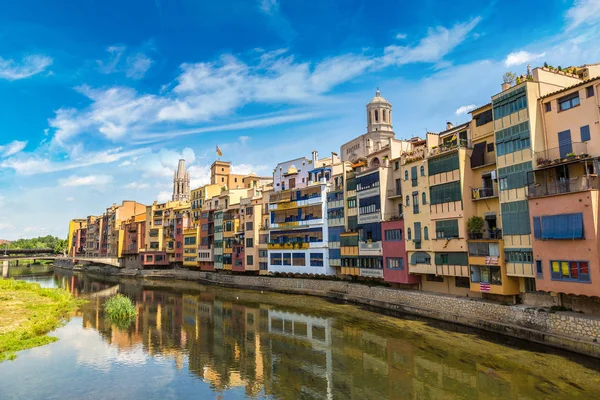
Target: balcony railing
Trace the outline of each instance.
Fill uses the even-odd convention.
[[[401,188],[398,188],[394,189],[388,189],[387,192],[387,196],[388,198],[402,196],[402,193]]]
[[[588,176],[582,176],[574,178],[554,180],[533,184],[528,187],[528,198],[533,198],[573,192],[578,192],[590,190],[596,190],[600,189],[600,178],[596,175],[590,175]]]
[[[469,140],[465,139],[461,139],[456,143],[439,144],[440,146],[433,148],[429,151],[429,155],[432,156],[442,154],[460,148],[470,148],[471,146]]]
[[[468,233],[468,239],[471,240],[485,239],[486,240],[495,240],[502,239],[502,230],[498,228],[494,229],[490,229],[480,233]]]
[[[472,188],[471,192],[472,194],[472,198],[473,200],[477,200],[495,197],[498,197],[498,187],[496,183],[492,187],[488,187]]]
[[[546,167],[580,159],[586,159],[590,157],[587,147],[587,142],[572,142],[566,145],[561,146],[538,152],[535,152],[535,160],[536,158],[538,168]]]
[[[392,221],[399,220],[403,218],[403,214],[399,213],[385,213],[384,216],[384,221]]]

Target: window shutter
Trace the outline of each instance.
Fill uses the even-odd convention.
[[[537,239],[541,239],[542,237],[541,217],[535,217],[533,218],[534,232],[534,237]]]
[[[580,129],[581,138],[581,142],[583,142],[591,140],[590,133],[590,129],[589,125],[585,125],[587,126],[582,126]]]

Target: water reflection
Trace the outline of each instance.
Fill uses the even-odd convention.
[[[69,399],[78,393],[90,394],[67,384],[75,378],[93,392],[92,398],[114,398],[110,394],[126,392],[131,398],[199,398],[201,393],[214,398],[216,392],[222,398],[247,398],[303,399],[547,399],[579,396],[580,398],[600,398],[600,376],[598,363],[587,361],[585,366],[559,355],[541,354],[499,345],[472,334],[440,330],[422,321],[405,321],[378,315],[348,305],[331,304],[319,299],[202,287],[202,291],[145,288],[136,283],[118,283],[119,291],[134,299],[139,316],[126,332],[112,327],[102,315],[102,297],[93,297],[81,310],[79,317],[56,333],[62,339],[57,343],[20,354],[9,371],[7,363],[0,364],[0,376],[11,375],[7,385],[14,398],[44,398],[43,392],[23,394],[19,372],[45,367],[46,377],[55,383],[53,390]],[[55,284],[81,296],[113,289],[116,282],[101,282],[83,275],[58,272],[52,278]],[[89,387],[92,383],[112,388],[109,394]]]

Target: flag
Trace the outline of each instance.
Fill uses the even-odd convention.
[[[491,288],[489,283],[480,283],[480,291],[483,292],[490,292]]]
[[[219,155],[217,156],[222,156],[222,152],[218,146],[216,148],[216,153]]]

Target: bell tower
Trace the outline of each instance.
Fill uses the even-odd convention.
[[[181,159],[180,158],[177,169],[174,173],[173,188],[173,192],[172,201],[190,201],[190,177],[189,172],[186,171],[185,160]]]
[[[394,135],[392,124],[392,105],[383,97],[381,95],[379,88],[377,88],[375,97],[367,104],[367,133],[372,134],[374,140],[378,141],[382,138],[393,137]]]

